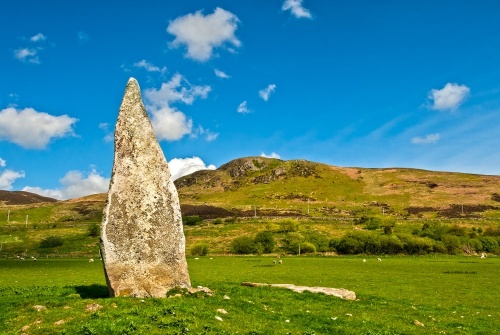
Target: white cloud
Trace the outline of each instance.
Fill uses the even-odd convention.
[[[424,137],[414,137],[411,139],[411,143],[416,144],[433,144],[437,143],[440,139],[441,137],[439,133],[434,133],[436,134],[429,134]]]
[[[21,49],[14,50],[14,56],[19,60],[24,62],[28,62],[36,64],[40,63],[39,57],[37,56],[38,50],[34,49],[25,48],[21,48]]]
[[[201,170],[213,170],[217,168],[211,164],[207,166],[200,157],[193,157],[191,158],[174,158],[168,162],[170,171],[172,176],[172,179],[175,180],[181,177],[192,173]]]
[[[244,102],[240,103],[237,109],[237,112],[240,113],[244,114],[246,113],[250,113],[250,111],[247,106],[247,101],[242,101]]]
[[[43,41],[47,39],[47,37],[41,33],[39,33],[35,35],[30,38],[30,41],[34,42],[38,42]]]
[[[6,161],[4,159],[0,158],[0,167],[5,167],[6,165]]]
[[[216,69],[214,69],[215,74],[217,77],[226,79],[230,78],[230,76],[224,72],[220,70]]]
[[[92,171],[86,175],[79,171],[69,171],[60,181],[63,187],[58,189],[43,189],[39,187],[35,187],[27,186],[23,188],[23,191],[31,192],[45,196],[55,198],[61,200],[76,198],[88,195],[108,192],[110,179],[102,177],[94,168]]]
[[[32,108],[27,108],[20,110],[16,110],[13,106],[0,111],[0,140],[6,140],[17,144],[25,148],[33,148],[38,149],[45,148],[51,139],[64,137],[73,134],[72,126],[79,120],[65,115],[59,116],[55,116],[42,112],[38,112]]]
[[[135,67],[142,68],[149,72],[156,72],[165,73],[167,69],[166,67],[160,68],[159,67],[152,64],[145,60],[142,60],[133,64]]]
[[[264,101],[268,101],[269,98],[272,92],[273,94],[274,90],[275,92],[276,86],[275,84],[270,84],[264,89],[259,91],[259,95]]]
[[[234,14],[221,8],[216,8],[213,14],[203,15],[201,11],[179,17],[170,22],[167,28],[167,32],[175,36],[174,40],[170,45],[175,48],[184,45],[187,47],[187,52],[186,57],[202,62],[208,61],[212,57],[213,49],[222,46],[227,43],[231,44],[236,47],[240,47],[241,43],[235,35],[239,20]]]
[[[448,83],[441,89],[432,89],[430,93],[428,98],[432,100],[432,109],[441,111],[446,110],[454,110],[466,99],[470,92],[470,90],[467,86],[463,85],[459,85],[455,83]]]
[[[182,112],[170,105],[179,102],[190,105],[198,98],[205,99],[211,90],[211,86],[203,86],[191,85],[184,77],[179,74],[175,74],[169,82],[163,83],[159,89],[148,89],[144,91],[147,102],[147,107],[152,116],[151,121],[158,140],[166,140],[170,141],[177,140],[192,132],[193,121]]]
[[[12,185],[17,179],[25,177],[25,173],[23,171],[19,172],[14,171],[7,169],[0,174],[0,189],[5,190],[10,190],[12,189]],[[4,166],[6,165],[1,165]]]
[[[269,158],[281,159],[280,155],[276,154],[278,153],[273,152],[269,155],[266,155],[263,151],[260,156],[262,157]]]
[[[302,6],[302,0],[285,0],[285,1],[282,6],[282,11],[290,10],[293,15],[297,18],[312,18],[310,11]]]

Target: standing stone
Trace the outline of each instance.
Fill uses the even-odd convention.
[[[167,292],[174,287],[191,288],[190,280],[185,255],[185,240],[177,191],[172,181],[168,165],[155,135],[141,98],[139,85],[134,78],[129,78],[120,109],[115,130],[115,146],[114,161],[107,203],[101,228],[101,249],[107,283],[111,296],[158,297],[165,297]]]

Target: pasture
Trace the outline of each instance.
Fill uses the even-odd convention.
[[[43,259],[22,261],[10,259],[0,260],[0,334],[286,334],[498,334],[500,327],[500,257],[481,259],[475,257],[453,256],[397,257],[382,257],[381,263],[374,256],[362,261],[364,257],[283,257],[283,264],[274,265],[272,257],[212,257],[188,258],[189,269],[193,286],[206,286],[214,291],[214,296],[186,296],[162,299],[108,298],[101,261],[89,263],[87,259]],[[240,286],[243,281],[334,287],[355,291],[358,301],[346,301],[333,297],[309,293],[298,293],[276,288],[254,288]],[[99,310],[89,311],[85,308],[93,303],[102,306]],[[34,309],[36,305],[46,306],[41,312]],[[415,325],[416,319],[425,326]]]

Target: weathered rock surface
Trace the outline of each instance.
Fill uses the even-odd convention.
[[[242,282],[241,286],[260,287],[274,287],[285,288],[296,292],[301,293],[305,291],[308,291],[312,293],[322,293],[326,295],[336,296],[342,299],[349,300],[356,300],[356,296],[355,292],[347,290],[342,288],[338,289],[339,288],[318,287],[298,286],[291,284],[272,284],[262,283]]]
[[[114,161],[107,203],[101,228],[101,248],[106,278],[111,296],[165,297],[167,292],[174,287],[191,288],[190,280],[185,255],[185,239],[177,190],[172,182],[168,165],[156,138],[141,98],[139,84],[132,77],[128,82],[119,112],[115,130],[115,146]]]

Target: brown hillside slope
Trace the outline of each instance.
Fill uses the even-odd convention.
[[[32,204],[48,202],[57,202],[58,200],[51,198],[28,192],[20,191],[10,191],[0,190],[0,203],[7,205],[15,205]]]

